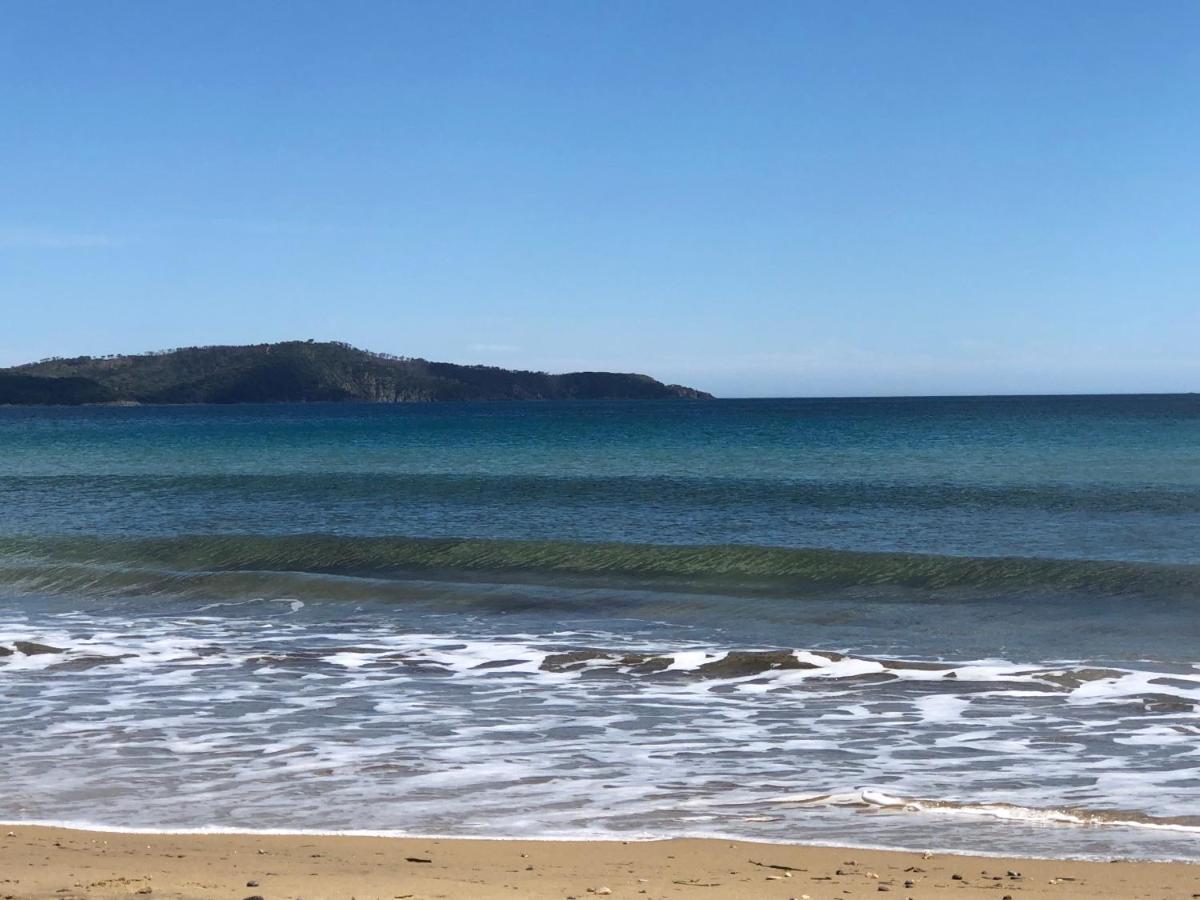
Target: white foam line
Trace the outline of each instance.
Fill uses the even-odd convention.
[[[213,835],[254,836],[344,837],[387,838],[421,840],[520,841],[555,842],[651,842],[673,840],[674,836],[639,834],[624,834],[616,836],[609,832],[568,836],[548,835],[494,835],[414,833],[397,830],[357,829],[246,828],[213,825],[185,828],[122,826],[71,820],[46,820],[33,819],[0,823],[0,827],[13,828],[26,827],[55,828],[113,834],[181,836],[208,836]],[[746,840],[743,838],[725,838],[735,840]]]
[[[1019,807],[1010,807],[998,804],[983,804],[961,807],[948,807],[933,805],[920,801],[912,801],[904,805],[905,810],[965,817],[985,817],[1024,824],[1037,825],[1047,824],[1089,828],[1100,827],[1121,827],[1162,831],[1187,834],[1200,834],[1200,826],[1196,826],[1128,820],[1091,818],[1077,814],[1052,809],[1042,810]]]
[[[992,818],[1020,824],[1097,828],[1120,827],[1188,834],[1200,834],[1200,826],[1163,822],[1113,819],[1050,808],[1037,808],[995,803],[979,803],[956,805],[947,805],[928,800],[904,798],[871,789],[859,792],[822,794],[786,795],[769,798],[765,802],[815,807],[826,806],[865,805],[882,811],[891,810],[972,818]]]

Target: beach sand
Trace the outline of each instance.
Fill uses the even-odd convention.
[[[1054,861],[945,855],[691,839],[648,842],[571,842],[347,837],[343,836],[191,835],[126,834],[27,826],[0,826],[0,899],[146,896],[180,898],[353,898],[357,900],[449,898],[639,898],[696,898],[702,900],[742,898],[831,900],[845,897],[952,898],[1185,898],[1200,897],[1200,865],[1172,863]]]

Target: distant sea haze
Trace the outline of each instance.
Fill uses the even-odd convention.
[[[11,737],[0,817],[132,827],[353,828],[424,834],[646,837],[701,834],[1035,854],[1200,858],[1200,712],[1200,466],[1200,396],[684,401],[673,399],[475,403],[0,408],[0,664]]]

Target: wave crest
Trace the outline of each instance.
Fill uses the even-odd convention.
[[[87,589],[104,593],[134,589],[158,592],[186,590],[195,578],[242,573],[276,573],[385,579],[476,580],[554,583],[559,579],[739,592],[796,594],[852,587],[994,594],[1050,595],[1079,592],[1185,599],[1200,598],[1200,566],[1014,557],[966,557],[729,545],[695,546],[308,535],[201,535],[149,539],[55,538],[0,538],[0,583],[42,591]]]

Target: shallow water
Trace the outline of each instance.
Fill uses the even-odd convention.
[[[421,406],[0,410],[0,649],[7,741],[0,818],[145,827],[360,829],[427,834],[638,837],[689,834],[1020,853],[1200,858],[1200,621],[1199,617],[1200,401],[1198,397]]]

